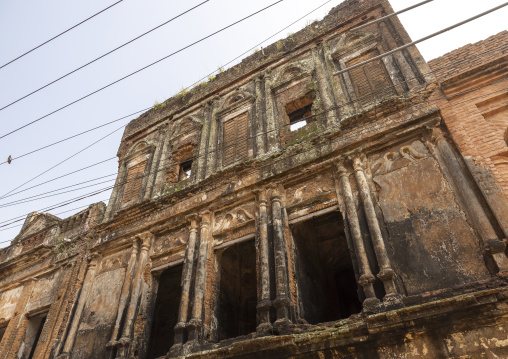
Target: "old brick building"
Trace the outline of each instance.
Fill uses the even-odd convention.
[[[186,356],[200,358],[508,358],[508,261],[505,242],[508,235],[507,98],[506,80],[507,32],[425,63],[415,46],[342,73],[346,69],[411,41],[396,16],[358,30],[352,28],[393,12],[387,0],[349,0],[336,7],[322,20],[250,56],[217,77],[167,101],[128,124],[119,149],[119,173],[108,207],[101,202],[65,220],[48,214],[32,213],[10,246],[0,251],[0,358],[153,358]]]

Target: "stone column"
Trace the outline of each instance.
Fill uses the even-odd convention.
[[[166,166],[168,154],[168,150],[170,146],[170,130],[168,127],[166,130],[166,135],[163,142],[162,147],[161,157],[158,166],[156,174],[155,179],[153,194],[156,195],[161,195],[164,189],[165,184],[166,180]]]
[[[256,132],[255,137],[256,135],[255,141],[257,152],[256,150],[256,155],[259,156],[265,153],[265,144],[264,137],[265,139],[263,123],[262,98],[262,75],[255,76],[256,109]]]
[[[121,339],[118,340],[118,349],[116,358],[123,359],[127,357],[128,349],[131,343],[132,330],[134,323],[143,284],[143,274],[148,257],[148,251],[154,236],[149,232],[145,232],[137,236],[142,241],[141,248],[139,257],[139,261],[133,281],[132,293],[130,299],[129,306],[128,306],[122,331]]]
[[[319,89],[320,97],[323,103],[323,109],[326,121],[326,125],[334,123],[336,118],[335,110],[333,110],[334,105],[332,97],[330,96],[331,92],[325,73],[324,65],[321,59],[322,47],[321,43],[316,47],[312,49],[313,61],[314,62],[316,71],[315,71],[317,83]]]
[[[200,214],[201,218],[199,254],[196,271],[195,290],[192,317],[188,324],[188,344],[191,346],[199,345],[202,339],[201,335],[203,327],[203,317],[204,297],[206,289],[206,270],[211,244],[210,232],[211,212],[209,211],[205,211]]]
[[[290,303],[288,289],[287,267],[286,258],[286,246],[283,229],[282,220],[281,196],[277,188],[273,188],[272,191],[271,205],[272,203],[272,217],[274,237],[274,248],[275,270],[276,297],[273,303],[277,313],[277,319],[274,325],[277,326],[284,326],[290,324],[289,315],[289,309]]]
[[[400,70],[404,77],[406,84],[410,91],[419,85],[418,81],[415,74],[413,72],[402,51],[398,51],[386,58],[391,59],[396,59],[399,66]],[[380,33],[384,38],[389,47],[386,51],[392,50],[398,47],[398,46],[393,38],[391,33],[387,27],[386,23],[384,21],[379,24]]]
[[[210,127],[209,133],[209,137],[207,157],[206,172],[206,177],[210,176],[211,174],[215,173],[216,169],[217,147],[217,139],[218,125],[216,115],[216,104],[219,98],[215,98],[212,103],[211,111],[212,111]]]
[[[349,174],[342,163],[339,163],[338,168],[338,173],[340,180],[341,192],[346,208],[347,218],[354,244],[356,257],[358,261],[360,271],[360,275],[358,279],[358,284],[362,287],[366,298],[363,303],[363,306],[365,310],[369,311],[379,304],[379,300],[375,295],[373,284],[375,282],[375,278],[371,271],[368,258],[366,253],[362,236],[355,204],[349,179]]]
[[[276,123],[275,112],[273,101],[273,97],[271,87],[271,72],[266,72],[264,78],[265,76],[265,103],[267,123],[267,146],[268,152],[276,152],[278,149],[278,133],[277,129],[278,127]]]
[[[65,341],[62,354],[56,358],[69,358],[72,351],[80,320],[86,303],[88,298],[91,287],[92,287],[96,271],[98,259],[99,256],[95,253],[92,253],[88,258],[89,262],[90,261],[87,272],[83,281],[82,291],[79,297],[77,306],[72,319]]]
[[[174,329],[175,334],[174,343],[170,351],[170,356],[177,356],[180,352],[183,346],[184,338],[184,332],[187,325],[190,299],[190,289],[193,275],[194,259],[197,238],[198,224],[198,219],[197,215],[192,215],[188,217],[188,221],[190,221],[189,238],[186,250],[181,283],[182,291],[179,311],[178,322]]]
[[[358,186],[358,190],[364,207],[368,225],[376,256],[380,269],[377,277],[383,282],[386,294],[383,301],[396,302],[400,300],[400,294],[397,293],[393,278],[395,273],[391,267],[391,265],[384,242],[378,220],[375,212],[374,205],[372,200],[368,183],[365,176],[362,159],[357,155],[353,160],[353,165]]]
[[[149,171],[147,178],[147,183],[144,195],[142,200],[150,200],[152,197],[152,190],[154,187],[154,183],[160,169],[159,163],[161,158],[162,153],[164,152],[165,138],[167,135],[167,125],[165,124],[159,127],[158,145],[153,156],[152,164],[149,169],[150,173]]]
[[[267,203],[266,189],[256,190],[254,192],[257,196],[259,208],[258,223],[258,231],[256,240],[257,244],[257,253],[259,266],[258,270],[259,276],[260,295],[257,306],[258,320],[257,333],[266,333],[271,325],[270,321],[269,312],[271,306],[270,293],[270,280],[268,230]]]
[[[482,206],[458,162],[453,150],[440,130],[436,130],[434,134],[434,140],[439,150],[441,157],[449,171],[453,182],[459,191],[459,194],[462,198],[468,213],[472,219],[485,247],[486,254],[490,255],[494,260],[501,275],[508,275],[508,259],[505,253],[506,244],[501,240],[498,237],[482,207]]]
[[[120,166],[118,175],[116,179],[114,187],[107,207],[105,213],[103,223],[110,219],[113,215],[113,213],[117,207],[117,204],[119,200],[118,196],[121,196],[122,190],[123,185],[124,187],[124,183],[126,172],[126,165],[123,161]]]
[[[137,239],[134,239],[132,245],[131,254],[126,271],[120,297],[114,329],[110,341],[107,346],[112,347],[118,345],[118,338],[122,323],[124,318],[126,306],[129,301],[131,288],[137,257],[139,250],[139,243]]]
[[[203,118],[204,116],[203,125],[201,128],[201,132],[199,149],[199,153],[196,159],[197,163],[197,172],[195,176],[195,180],[198,181],[204,179],[206,174],[207,150],[209,145],[208,141],[210,136],[210,123],[211,119],[209,115],[211,111],[211,102],[209,101],[204,105],[203,112]]]

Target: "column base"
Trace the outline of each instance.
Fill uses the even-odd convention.
[[[282,329],[287,327],[292,324],[290,320],[287,318],[282,318],[275,321],[273,326],[279,331]]]
[[[393,309],[397,309],[403,307],[404,305],[402,301],[402,295],[398,293],[391,293],[384,296],[383,300],[383,304],[385,307],[385,309],[389,309],[389,310]]]
[[[293,323],[289,320],[289,299],[286,297],[278,297],[273,301],[273,305],[276,309],[277,315],[277,319],[274,324],[274,327],[278,329],[285,327]]]
[[[179,344],[174,344],[170,349],[166,356],[166,358],[176,357],[181,355],[183,348],[183,344],[181,343],[177,343]]]
[[[380,301],[379,299],[375,297],[371,297],[364,300],[362,305],[363,309],[362,311],[366,314],[371,314],[379,312]]]

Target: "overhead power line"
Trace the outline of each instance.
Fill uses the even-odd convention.
[[[86,198],[91,197],[115,187],[113,186],[98,190],[88,194],[59,203],[47,208],[39,210],[39,212],[48,211],[54,209],[59,208]],[[229,178],[233,176],[238,176],[240,172],[246,172],[248,174],[267,166],[271,166],[275,163],[302,154],[301,152],[297,152],[286,157],[277,159],[253,168],[244,169],[226,176],[225,179]],[[506,90],[506,87],[499,90],[493,91],[489,93],[484,93],[474,98],[470,98],[460,102],[443,107],[441,109],[451,108],[458,105],[491,95],[491,94]],[[5,227],[23,220],[27,215],[23,215],[0,223],[4,223],[9,221],[13,221],[11,223],[0,225],[0,228]],[[482,85],[470,90],[465,91],[464,93],[470,92],[501,81],[505,81],[508,79],[501,79],[503,80],[498,80],[491,83]],[[334,142],[343,140],[340,136],[339,138],[331,139],[317,145],[319,147]],[[313,147],[302,152],[304,153],[317,149]],[[317,115],[320,115],[325,112],[337,109],[335,108],[328,109]],[[432,102],[440,100],[447,97],[432,99]],[[0,243],[5,243],[10,241],[4,241]],[[379,118],[376,113],[376,118]],[[15,218],[20,218],[14,221]],[[18,226],[8,227],[13,228]],[[426,101],[424,99],[421,103]],[[1,232],[4,229],[0,229]],[[125,183],[120,184],[124,185]]]
[[[409,7],[405,8],[401,10],[387,15],[372,21],[349,30],[350,31],[356,31],[371,25],[377,23],[406,12],[413,9],[433,1],[435,0],[426,0]]]
[[[279,0],[251,14],[226,26],[208,35],[165,56],[125,76],[106,85],[59,108],[26,124],[15,129],[1,136],[0,139],[1,139],[39,121],[70,106],[83,100],[99,92],[136,74],[161,62],[203,41],[211,37],[260,13],[285,0]]]
[[[84,23],[109,9],[123,1],[124,0],[120,0],[98,12],[64,31],[44,42],[28,51],[8,62],[2,65],[0,68],[1,69],[14,62],[28,54],[41,47],[61,36]]]
[[[65,174],[51,179],[33,186],[25,188],[23,190],[11,193],[8,195],[3,196],[2,199],[5,198],[21,193],[26,191],[54,181],[82,171],[106,162],[117,159],[117,157],[112,157],[107,159],[97,162],[93,164],[79,169]],[[94,179],[95,180],[100,179],[103,177],[99,177]]]
[[[362,97],[330,108],[319,113],[306,118],[307,119],[315,118],[326,113],[362,100]],[[466,90],[456,95],[461,95],[498,83],[508,80],[507,78],[481,85],[471,89]],[[472,99],[470,99],[442,108],[442,109],[455,106],[467,102],[490,95],[490,94],[505,90],[505,89],[495,91],[481,95]],[[177,162],[173,162],[168,164],[165,168],[152,170],[141,176],[143,178],[167,169],[169,167],[179,163]],[[93,192],[94,194],[103,192],[112,189],[118,185],[122,186],[130,182],[126,180],[118,184],[117,184],[103,188]],[[207,153],[193,156],[190,159],[195,160],[203,156],[207,156],[211,153],[222,151],[228,146],[223,146]],[[447,98],[445,95],[444,97],[434,98],[430,100],[423,100],[412,105],[427,102],[437,102]],[[277,127],[276,129],[260,133],[253,136],[249,136],[247,140],[251,139],[258,136],[266,134],[270,132],[279,130]],[[247,139],[239,139],[229,146],[231,146],[233,146],[240,141],[244,141]],[[376,95],[386,89],[386,88],[373,92]],[[11,221],[19,217],[15,217],[15,218],[1,222],[0,224]],[[399,104],[395,104],[389,107],[398,108]],[[5,207],[11,206],[17,204],[5,204]],[[57,205],[68,202],[69,200],[58,203]],[[16,222],[0,226],[0,228]],[[49,195],[48,197],[54,196],[59,194]],[[17,220],[18,221],[26,216],[21,216],[21,219]],[[69,203],[75,202],[74,200]],[[77,197],[81,199],[81,196]],[[45,209],[40,210],[44,211]]]
[[[100,128],[113,123],[117,122],[128,117],[139,113],[144,112],[153,108],[153,106],[151,106],[119,118],[115,120],[105,123],[101,125],[79,133],[68,137],[24,154],[12,157],[11,162],[26,156],[30,155],[39,151],[82,135]],[[303,19],[312,13],[316,11],[331,1],[332,0],[328,0],[319,6],[280,30],[270,36],[248,50],[244,52],[228,62],[223,65],[226,66],[232,63],[246,54],[257,48],[264,43],[282,32]],[[216,70],[203,77],[189,86],[184,89],[188,90],[205,79],[217,72],[219,70]],[[8,161],[0,162],[0,166],[4,164],[9,163]]]
[[[1,196],[0,199],[2,199],[9,194],[20,188],[26,184],[30,183],[30,182],[46,173],[67,161],[81,153],[99,142],[103,140],[124,127],[125,126],[122,126],[104,136],[98,140],[89,145],[77,152],[63,160],[46,170],[20,185]]]
[[[95,127],[65,138],[49,144],[34,150],[28,152],[21,155],[15,156],[11,158],[11,162],[27,156],[35,153],[58,144],[62,143],[69,140],[80,136],[98,129],[117,122],[139,113],[146,111],[153,107],[149,107],[144,109],[134,112],[130,114],[111,121]],[[10,162],[6,161],[0,163],[2,165]]]
[[[30,96],[55,83],[78,71],[107,56],[116,51],[137,40],[165,25],[180,17],[204,4],[211,0],[205,0],[199,4],[185,11],[163,23],[140,35],[98,57],[79,67],[37,89],[10,103],[1,108],[0,107],[0,111]]]
[[[20,192],[22,192],[21,190]],[[17,193],[19,193],[18,191]],[[323,5],[324,5],[324,4],[323,3]],[[298,20],[297,19],[297,21],[298,21]],[[34,187],[35,187],[35,186],[34,185]]]
[[[373,61],[378,60],[391,54],[417,44],[460,26],[479,18],[486,15],[498,10],[508,5],[508,1],[502,4],[489,10],[472,17],[453,25],[432,34],[424,37],[418,40],[414,41],[392,50],[386,52],[378,56],[369,59],[357,64],[344,69],[338,71],[333,74],[336,75],[346,72]]]
[[[116,159],[116,157],[113,157],[97,163],[69,173],[41,183],[37,185],[29,187],[23,190],[9,194],[1,198],[4,198],[12,196],[47,183],[80,171],[94,166],[110,160]],[[444,67],[448,68],[464,62],[468,62],[476,58],[484,55],[494,51],[503,50],[504,48],[508,48],[508,45],[500,49],[496,48],[488,50],[482,52],[468,57],[456,62],[455,64]],[[99,177],[73,185],[60,188],[56,190],[43,193],[44,194],[53,192],[85,183],[90,182],[111,176],[116,175],[116,172],[108,175]],[[197,129],[197,125],[186,130],[183,134],[184,135],[189,133],[196,129]],[[433,73],[432,69],[430,72],[421,74],[421,76],[427,75]],[[264,132],[251,137],[254,137],[265,134],[269,132]],[[410,81],[416,79],[416,77],[405,80],[405,82]],[[375,92],[377,93],[380,91],[386,90],[382,89]]]

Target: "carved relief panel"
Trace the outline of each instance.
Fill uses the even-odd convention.
[[[184,257],[185,251],[189,236],[189,230],[188,226],[184,226],[172,229],[157,236],[154,243],[153,253],[151,257],[153,261],[152,267],[156,267],[173,261],[181,259]]]
[[[215,213],[215,219],[213,229],[213,236],[215,239],[215,244],[219,244],[245,236],[255,232],[255,206],[254,202],[246,202],[248,203],[238,204],[233,207],[221,210]]]
[[[286,188],[286,207],[288,214],[290,220],[337,204],[337,198],[333,173],[330,171],[319,173],[310,178],[300,182],[288,185]]]
[[[409,295],[435,289],[459,285],[484,278],[488,275],[478,244],[475,232],[469,224],[463,211],[458,204],[456,198],[439,165],[421,141],[412,141],[392,148],[385,152],[374,155],[369,158],[373,181],[377,188],[378,202],[384,218],[389,236],[387,247],[391,249],[394,262]]]

